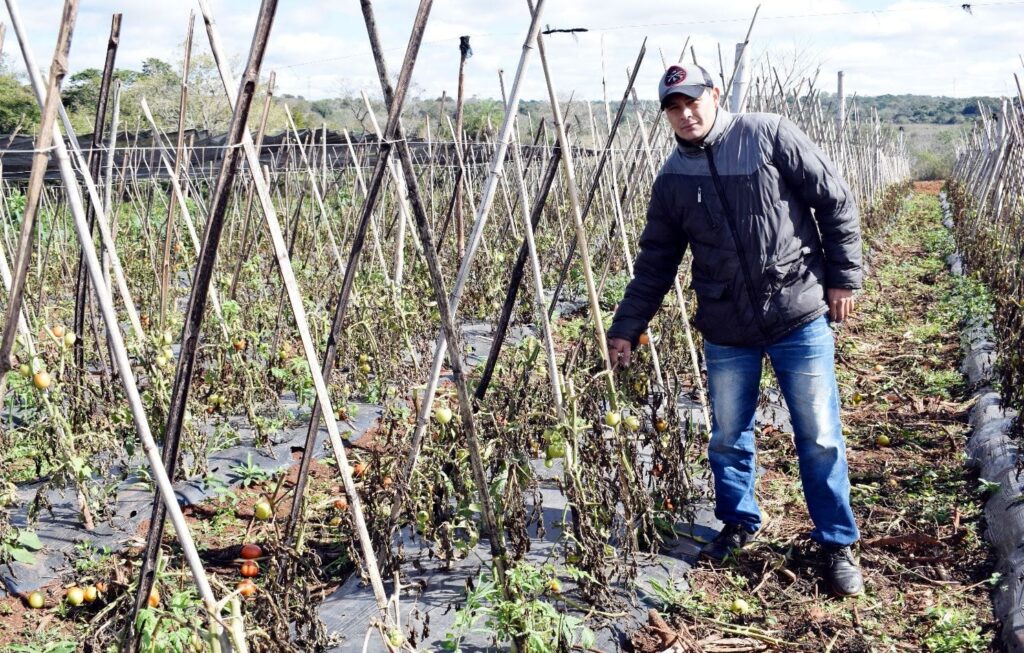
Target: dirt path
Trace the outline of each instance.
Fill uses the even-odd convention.
[[[964,471],[962,454],[967,434],[968,389],[960,372],[960,326],[966,316],[985,309],[983,290],[969,280],[950,277],[943,261],[954,245],[943,226],[936,194],[941,183],[920,184],[899,220],[883,241],[872,243],[872,268],[854,318],[837,333],[838,371],[850,464],[853,506],[862,532],[860,553],[868,590],[861,598],[842,600],[829,598],[816,570],[807,533],[810,526],[798,478],[795,452],[789,434],[767,428],[758,436],[759,461],[766,471],[759,483],[758,498],[768,518],[757,543],[724,568],[698,567],[689,578],[692,590],[666,597],[677,626],[685,625],[706,650],[720,650],[732,638],[732,650],[763,650],[752,646],[768,644],[776,651],[997,651],[989,594],[992,565],[983,535],[981,504],[984,494],[977,477]]]

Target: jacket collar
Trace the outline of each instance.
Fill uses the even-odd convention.
[[[693,155],[701,154],[708,146],[713,146],[720,141],[734,120],[735,115],[720,107],[717,111],[715,120],[711,128],[699,144],[695,144],[685,141],[677,136],[675,136],[678,148],[682,154]]]

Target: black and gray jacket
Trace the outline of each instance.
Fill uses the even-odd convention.
[[[698,300],[694,323],[707,340],[720,345],[755,346],[770,344],[827,312],[825,288],[860,288],[862,280],[859,218],[852,192],[823,153],[794,123],[779,115],[763,113],[732,114],[720,109],[714,124],[700,147],[680,141],[655,180],[634,272],[607,336],[637,342],[670,288],[687,245],[693,250],[692,285]]]

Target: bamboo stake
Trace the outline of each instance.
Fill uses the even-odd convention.
[[[497,186],[497,177],[501,172],[519,103],[521,87],[540,28],[540,22],[545,0],[538,0],[524,44],[509,96],[503,124],[499,134],[475,217],[473,231],[448,299],[448,310],[454,315],[457,311],[476,251],[480,244]],[[407,460],[396,485],[398,489],[392,506],[388,529],[389,537],[395,532],[405,498],[407,482],[416,466],[432,407],[447,346],[446,336],[441,332],[437,340],[429,378],[424,391]]]
[[[92,148],[89,157],[89,169],[94,179],[98,177],[100,159],[98,149],[101,145],[105,119],[107,98],[114,69],[114,64],[120,36],[121,13],[115,13],[112,18],[110,34],[108,38],[107,53],[103,70],[93,129]],[[79,403],[81,399],[82,378],[85,370],[84,357],[85,305],[88,295],[88,278],[81,253],[79,253],[76,276],[75,307],[72,327],[76,337],[73,349],[75,383],[72,391],[75,404]],[[94,222],[94,213],[87,207],[90,225]],[[116,128],[112,128],[112,132],[116,134]]]
[[[461,425],[465,436],[485,530],[488,534],[493,568],[501,594],[506,601],[513,598],[506,578],[506,564],[503,531],[491,500],[482,451],[474,423],[473,408],[464,373],[459,335],[454,322],[454,313],[443,309],[440,313],[441,327],[448,345],[448,357],[459,402]],[[418,187],[407,142],[400,124],[397,124],[398,148],[410,201],[423,248],[435,301],[442,307],[448,294],[444,287],[439,261],[426,214],[419,197]],[[372,11],[370,0],[360,0],[369,35],[380,82],[387,103],[393,96]],[[511,649],[515,653],[521,644],[521,637],[514,637]],[[510,123],[515,117],[511,112],[505,119]]]
[[[465,64],[470,52],[470,35],[460,36],[459,48],[460,52],[455,121],[453,146],[461,157],[463,150],[463,119],[464,97]],[[456,238],[456,252],[459,259],[464,256],[465,248],[465,229],[461,202],[464,189],[464,179],[460,175],[456,180],[454,207]]]
[[[248,131],[242,130],[242,145],[264,212],[282,279],[288,292],[289,301],[307,360],[318,400],[329,417],[325,422],[346,492],[349,496],[351,512],[364,558],[363,562],[385,625],[392,623],[386,609],[387,599],[366,525],[359,498],[334,416],[334,412],[324,377],[320,371],[304,308],[273,204],[263,178],[258,174],[259,162]],[[235,105],[237,93],[220,42],[219,34],[206,0],[198,0],[205,20],[210,43],[230,104]],[[410,50],[417,49],[423,32],[421,27],[415,43],[410,42]],[[427,18],[417,14],[417,24]],[[429,5],[429,0],[424,0],[422,4]],[[411,65],[406,81],[411,74]]]
[[[163,455],[163,463],[169,476],[173,476],[177,465],[180,436],[184,423],[188,396],[198,355],[199,340],[220,241],[231,191],[241,157],[238,146],[247,130],[247,122],[278,0],[263,0],[254,32],[248,60],[233,112],[220,169],[209,205],[209,212],[204,230],[201,252],[197,261],[185,319],[178,362],[168,412]],[[163,506],[176,500],[173,494],[166,495],[161,487],[165,502],[155,502],[134,604],[126,634],[124,650],[137,651],[139,641],[134,636],[135,619],[148,600],[155,578],[155,564],[162,537],[166,510]]]
[[[323,362],[323,377],[328,378],[333,370],[337,353],[337,344],[341,338],[350,298],[368,227],[372,224],[372,218],[379,196],[393,144],[397,134],[401,111],[431,5],[433,0],[422,0],[410,37],[395,93],[388,110],[388,116],[375,169],[367,193],[358,227],[354,236],[348,261],[336,305]],[[306,443],[300,463],[291,511],[285,533],[285,541],[292,543],[301,513],[309,465],[312,459],[316,433],[318,429],[323,407],[318,399],[314,404],[307,433]],[[334,414],[331,410],[327,420],[329,424],[333,420]]]
[[[250,241],[249,235],[253,228],[252,213],[254,194],[254,185],[249,185],[247,193],[245,215],[245,224],[240,249],[241,253],[234,269],[230,283],[228,297],[233,300],[236,296],[238,280],[244,263],[249,257],[252,244],[256,239],[255,235]],[[263,108],[255,143],[257,154],[261,152],[272,100],[276,76],[275,72],[271,71],[267,82]]]
[[[160,489],[180,543],[210,620],[212,630],[217,630],[218,617],[217,604],[186,522],[174,494],[172,485],[160,462],[159,452],[151,432],[119,326],[111,295],[102,281],[102,272],[85,213],[74,170],[62,139],[55,140],[55,151],[67,194],[79,241],[85,254],[86,264],[112,344],[114,354],[139,438],[151,467],[151,474]],[[44,88],[29,45],[22,28],[19,10],[15,0],[5,0],[19,41],[33,87],[41,107],[45,105],[49,89]],[[225,653],[231,650],[230,645],[222,638]]]
[[[195,18],[195,10],[190,10],[189,20],[184,50],[179,97],[179,108],[177,128],[177,142],[173,168],[171,175],[172,184],[176,183],[181,170],[184,142],[184,134],[188,97],[190,66]],[[166,319],[169,279],[172,262],[172,242],[174,238],[174,215],[176,202],[168,201],[163,254],[160,283],[159,312],[159,328],[162,333],[166,325]],[[153,125],[155,135],[157,129],[154,121],[150,120]],[[147,118],[152,118],[147,113]]]
[[[6,318],[0,342],[0,377],[4,376],[13,366],[12,349],[31,257],[32,237],[53,139],[60,141],[55,122],[60,101],[59,89],[68,68],[67,58],[78,7],[78,0],[65,0],[63,12],[45,94],[46,102],[40,102],[42,113],[27,191],[9,296]],[[8,0],[9,11],[13,0]]]

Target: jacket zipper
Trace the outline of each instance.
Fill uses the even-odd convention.
[[[755,315],[755,319],[764,338],[768,339],[768,331],[764,323],[762,314],[758,309],[758,302],[754,290],[748,261],[734,221],[734,216],[716,167],[711,147],[705,145],[702,148],[705,152],[714,185],[723,207],[727,223],[736,248],[751,307]]]

